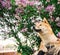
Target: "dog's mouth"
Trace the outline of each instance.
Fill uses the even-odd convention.
[[[40,32],[42,30],[40,29],[36,29],[34,25],[33,28],[36,32]]]

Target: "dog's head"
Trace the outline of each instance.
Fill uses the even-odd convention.
[[[46,19],[45,17],[42,21],[35,22],[34,30],[37,32],[42,33],[48,33],[48,32],[52,31],[52,30],[47,20]]]

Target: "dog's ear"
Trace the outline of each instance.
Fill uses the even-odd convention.
[[[47,24],[51,27],[49,23],[45,17],[43,20],[43,22]]]
[[[48,24],[49,24],[46,18],[44,18],[43,21],[44,22]]]

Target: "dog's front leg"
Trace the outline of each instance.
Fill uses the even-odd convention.
[[[47,52],[47,48],[45,46],[43,42],[41,42],[38,54],[36,55],[43,55]]]
[[[40,50],[37,55],[44,55],[46,53],[44,51]]]

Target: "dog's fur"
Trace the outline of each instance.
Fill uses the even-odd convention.
[[[60,39],[57,38],[54,34],[52,30],[50,25],[46,19],[45,17],[42,21],[36,22],[35,23],[35,27],[34,25],[35,29],[40,37],[42,41],[41,42],[39,49],[39,51],[37,51],[38,54],[33,54],[36,55],[44,55],[44,54],[41,54],[41,53],[45,52],[45,54],[45,55],[47,55],[51,54],[49,55],[58,55],[59,54],[60,55],[59,53],[60,49]],[[54,46],[51,48],[47,47],[45,47],[49,45],[50,46]],[[38,52],[39,52],[39,53],[38,53]]]

